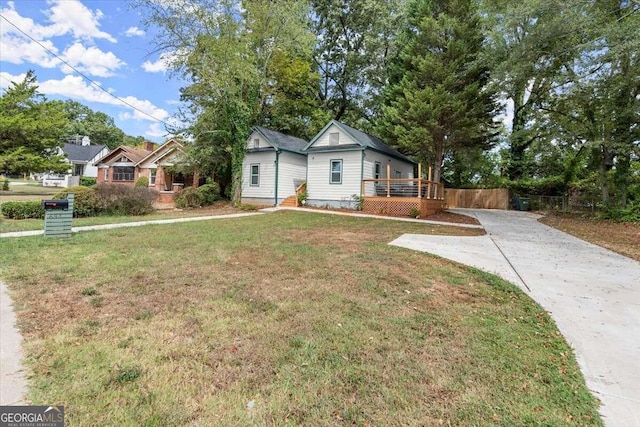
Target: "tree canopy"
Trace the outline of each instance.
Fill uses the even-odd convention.
[[[57,148],[61,146],[61,137],[67,120],[61,104],[47,101],[45,97],[37,91],[37,80],[33,72],[29,70],[22,82],[12,84],[0,98],[0,171],[11,174],[26,174],[30,172],[57,171],[65,171],[69,166],[61,163],[62,157],[58,155]]]

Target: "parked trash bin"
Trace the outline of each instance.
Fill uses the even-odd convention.
[[[514,197],[514,209],[517,210],[522,211],[526,211],[530,210],[530,199],[526,197]]]

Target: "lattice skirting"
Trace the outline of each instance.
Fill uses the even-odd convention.
[[[413,210],[419,210],[421,218],[434,214],[443,210],[445,204],[444,200],[425,199],[415,198],[383,197],[365,197],[363,203],[363,212],[371,214],[392,216],[401,217],[409,217]]]

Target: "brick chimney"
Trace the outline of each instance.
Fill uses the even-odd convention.
[[[154,151],[154,143],[150,141],[144,141],[144,150],[151,152]]]

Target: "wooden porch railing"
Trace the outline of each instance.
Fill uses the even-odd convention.
[[[436,182],[431,180],[431,168],[429,168],[429,179],[425,179],[421,178],[421,168],[419,164],[418,171],[419,178],[390,178],[390,166],[387,167],[387,178],[381,179],[363,179],[362,184],[361,193],[363,197],[405,197],[422,198],[440,200],[444,200],[444,187],[442,183]]]
[[[306,181],[303,181],[298,187],[297,186],[295,191],[296,199],[296,207],[299,207],[301,203],[300,202],[300,195],[305,193],[306,191],[307,185]]]

